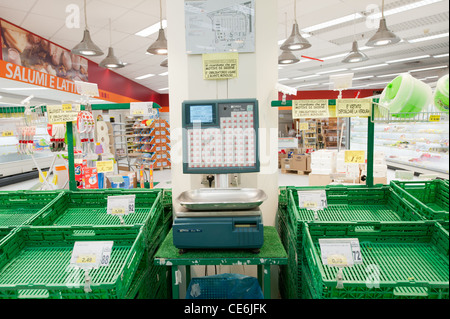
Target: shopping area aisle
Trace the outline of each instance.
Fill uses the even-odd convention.
[[[307,175],[287,174],[283,174],[279,169],[278,176],[278,186],[309,186],[309,180]],[[158,183],[155,188],[172,188],[171,177],[171,170],[154,170],[154,182]],[[0,187],[0,191],[27,190],[34,189],[40,185],[39,179],[34,179],[26,181],[6,186]],[[387,175],[388,183],[395,178],[395,171],[388,168]]]

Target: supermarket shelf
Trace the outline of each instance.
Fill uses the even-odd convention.
[[[439,178],[449,179],[449,171],[445,171],[437,168],[432,170],[426,168],[421,166],[415,165],[412,163],[407,164],[403,162],[388,158],[386,161],[388,167],[393,168],[401,169],[410,171],[414,171],[415,173],[424,174],[436,174]]]
[[[449,117],[447,113],[441,112],[427,112],[405,113],[391,113],[380,105],[377,106],[379,107],[375,107],[374,117],[372,119],[372,123],[387,123],[385,124],[394,123],[415,123],[420,122],[433,124],[447,122],[449,121]]]

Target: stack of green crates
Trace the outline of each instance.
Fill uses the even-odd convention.
[[[327,299],[449,299],[449,235],[438,222],[414,222],[342,223],[324,222],[307,224],[304,229],[302,282],[304,294],[304,298]],[[342,269],[342,279],[337,279],[338,268],[323,265],[320,250],[319,242],[320,238],[359,238],[363,263]]]
[[[371,222],[421,221],[425,219],[414,209],[411,204],[404,200],[388,186],[377,186],[373,187],[361,186],[338,186],[288,188],[288,201],[287,210],[279,209],[277,221],[279,234],[285,248],[288,253],[288,266],[281,266],[280,283],[280,291],[283,298],[290,299],[304,298],[302,281],[303,275],[302,257],[303,251],[302,243],[304,236],[304,228],[306,224],[314,224],[324,222],[339,222],[343,223],[356,222],[360,223]],[[311,210],[299,208],[298,191],[307,191],[310,190],[325,190],[327,197],[328,207],[315,213]]]
[[[28,218],[13,231],[0,240],[0,250],[7,253],[0,256],[0,298],[99,298],[103,299],[126,298],[164,298],[168,295],[167,280],[168,274],[166,268],[154,265],[153,260],[154,254],[170,230],[172,213],[164,209],[162,202],[163,190],[116,190],[69,191],[55,192],[54,198],[35,214]],[[69,267],[73,244],[78,241],[114,241],[110,266],[90,271],[92,280],[90,293],[85,293],[78,274]],[[123,224],[117,216],[107,214],[107,197],[120,195],[135,195],[135,213],[123,216]],[[31,262],[27,269],[26,262]]]

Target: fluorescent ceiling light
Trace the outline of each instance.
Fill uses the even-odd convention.
[[[422,42],[430,40],[438,39],[440,38],[449,37],[449,33],[447,32],[448,33],[444,33],[431,36],[426,37],[418,38],[412,40],[408,40],[409,43],[415,43]]]
[[[283,79],[279,79],[278,82],[284,81],[288,81],[292,79],[288,78],[281,78]]]
[[[157,22],[157,23],[136,33],[135,35],[143,37],[147,37],[158,32],[159,31],[161,27],[161,23],[159,22]],[[163,29],[167,27],[167,20],[162,20],[162,23]]]
[[[337,58],[339,58],[347,56],[348,53],[344,53],[336,55],[325,57],[319,59],[323,60],[329,60]]]
[[[48,90],[48,88],[2,88],[3,90],[12,91],[22,91],[27,90],[25,91],[32,90]]]
[[[365,76],[361,77],[353,78],[354,81],[357,80],[367,79],[375,77],[372,75],[370,76]]]
[[[159,74],[159,76],[166,76],[170,73],[169,72],[166,72]]]
[[[449,57],[449,53],[445,53],[447,54],[443,54],[432,56],[435,58]]]
[[[321,75],[326,74],[339,72],[343,71],[347,71],[349,69],[339,69],[337,70],[327,71],[315,73],[318,75]]]
[[[139,80],[140,80],[148,78],[155,76],[155,74],[147,74],[145,75],[140,76],[134,79]]]
[[[395,14],[396,14],[414,9],[439,2],[443,1],[441,0],[423,0],[396,8],[391,9],[384,12],[384,16],[389,16]],[[370,15],[370,18],[375,19],[381,18],[382,16],[381,12],[378,13],[373,15]]]
[[[303,87],[318,86],[319,86],[319,83],[312,83],[314,84],[309,84],[297,86],[297,88]]]
[[[400,75],[400,73],[396,73],[392,74],[378,75],[376,76],[380,78],[390,77],[394,77]]]
[[[163,88],[161,89],[158,90],[161,91],[169,90],[169,88]]]
[[[320,75],[314,74],[315,75],[310,75],[306,76],[293,78],[292,80],[298,80],[307,79],[311,78],[320,77]]]
[[[432,57],[429,55],[421,55],[423,56],[418,56],[414,57],[406,58],[395,60],[387,61],[386,63],[390,64],[391,63],[395,63],[407,61],[423,59]]]
[[[411,73],[415,72],[419,72],[431,70],[446,68],[449,66],[446,65],[444,66],[440,66],[427,68],[421,69],[410,70],[409,72]]]
[[[329,27],[358,19],[363,17],[364,16],[359,13],[355,13],[350,15],[339,18],[322,23],[309,27],[302,29],[302,31],[308,33],[312,32]]]
[[[372,65],[370,66],[360,67],[352,69],[353,70],[358,70],[369,69],[381,67],[386,66],[388,66],[388,64],[384,63],[385,64]]]

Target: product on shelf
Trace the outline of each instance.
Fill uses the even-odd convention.
[[[389,83],[382,93],[379,103],[390,111],[394,117],[410,118],[415,116],[415,113],[421,112],[426,107],[427,107],[432,98],[432,90],[429,85],[415,78],[408,73],[404,73],[395,78],[392,82]]]
[[[441,77],[437,83],[437,84],[434,96],[434,104],[438,110],[442,111],[443,112],[449,113],[449,76],[448,74],[442,77]]]

